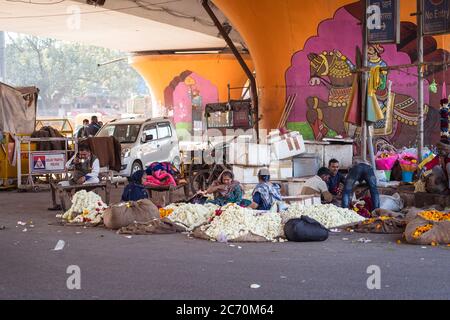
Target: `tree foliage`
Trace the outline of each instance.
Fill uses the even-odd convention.
[[[8,36],[6,48],[6,78],[8,83],[17,86],[35,86],[39,88],[42,104],[48,108],[58,108],[63,98],[72,101],[77,97],[82,97],[88,94],[100,94],[125,100],[139,93],[139,85],[143,78],[129,65],[126,60],[98,67],[98,63],[109,61],[125,57],[125,53],[104,48],[64,42],[56,40],[25,35]]]

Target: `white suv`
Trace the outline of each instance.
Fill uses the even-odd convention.
[[[100,130],[96,136],[103,137],[114,136],[121,143],[122,151],[122,166],[120,175],[129,177],[135,172],[154,162],[170,162],[179,168],[180,162],[180,155],[177,135],[174,127],[171,121],[167,118],[142,119],[132,119],[114,120],[108,123]]]

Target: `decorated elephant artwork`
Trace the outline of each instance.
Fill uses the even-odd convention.
[[[209,103],[217,103],[219,100],[219,95],[217,87],[208,80],[193,72],[189,71],[185,71],[175,78],[165,90],[165,105],[172,110],[174,121],[177,127],[178,128],[192,130],[196,125],[201,129],[205,105]]]
[[[297,95],[296,102],[288,120],[288,128],[301,131],[305,138],[319,140],[325,137],[340,135],[346,137],[358,137],[359,131],[355,127],[344,121],[346,113],[349,111],[356,67],[356,49],[361,47],[361,27],[358,19],[345,7],[338,10],[333,19],[323,21],[319,26],[317,36],[308,39],[302,51],[294,54],[291,65],[286,74],[287,97]],[[380,75],[380,84],[375,93],[376,98],[385,118],[374,123],[374,136],[384,137],[397,146],[407,146],[414,145],[417,139],[418,109],[416,100],[417,94],[417,69],[412,68],[403,70],[382,71]],[[384,67],[394,65],[411,64],[412,60],[409,54],[400,51],[395,44],[371,45],[368,50],[369,66],[373,67],[377,66]],[[431,106],[428,90],[428,82],[425,81],[425,131],[430,133],[425,139],[431,141],[438,131],[439,112],[437,106]],[[393,84],[390,91],[389,83]]]

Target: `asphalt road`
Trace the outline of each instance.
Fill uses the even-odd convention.
[[[0,225],[7,228],[0,231],[0,299],[174,299],[201,300],[205,299],[222,300],[273,299],[277,300],[318,299],[450,299],[450,247],[423,247],[396,243],[400,236],[344,233],[333,233],[325,243],[264,243],[256,244],[244,243],[232,247],[228,244],[214,243],[189,238],[182,234],[126,237],[104,229],[51,226],[55,213],[46,210],[49,205],[50,193],[38,193],[0,192]],[[381,269],[381,289],[372,290],[367,289],[367,268],[374,265]],[[69,290],[66,283],[71,274],[67,274],[67,268],[72,265],[79,266],[81,275],[81,290]],[[66,244],[62,251],[51,251],[59,240],[64,240]],[[363,237],[370,239],[371,243],[361,243],[356,240]],[[259,284],[261,288],[251,289],[250,284]],[[27,226],[16,225],[18,221],[27,222]],[[118,198],[121,190],[115,190],[114,198]]]

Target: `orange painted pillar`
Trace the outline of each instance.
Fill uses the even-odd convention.
[[[291,59],[294,53],[302,49],[306,40],[316,34],[319,23],[324,20],[331,18],[338,8],[347,4],[355,2],[354,0],[316,0],[312,1],[294,0],[212,0],[228,18],[244,39],[250,51],[256,70],[260,101],[260,113],[263,117],[261,127],[267,129],[276,128],[283,111],[286,97],[286,87],[285,74],[291,63]]]
[[[190,115],[179,116],[177,108],[192,108],[187,104],[191,103],[196,104],[195,95],[197,94],[203,97],[196,100],[201,104],[216,102],[226,102],[228,99],[228,83],[232,87],[243,87],[247,80],[245,74],[232,54],[192,54],[190,55],[160,55],[138,56],[133,57],[132,65],[144,78],[148,84],[156,101],[156,107],[174,109],[173,112],[175,118],[175,122],[185,122],[187,123],[191,121]],[[187,97],[180,97],[180,91],[184,88],[194,96],[190,102],[186,101]],[[231,98],[236,99],[241,98],[242,90],[231,90]],[[251,60],[247,54],[243,56],[249,66],[253,68]],[[179,85],[184,86],[181,90]],[[190,109],[184,112],[189,113]],[[180,103],[185,105],[180,107]],[[208,92],[199,92],[203,90]],[[200,82],[202,86],[200,89]]]

